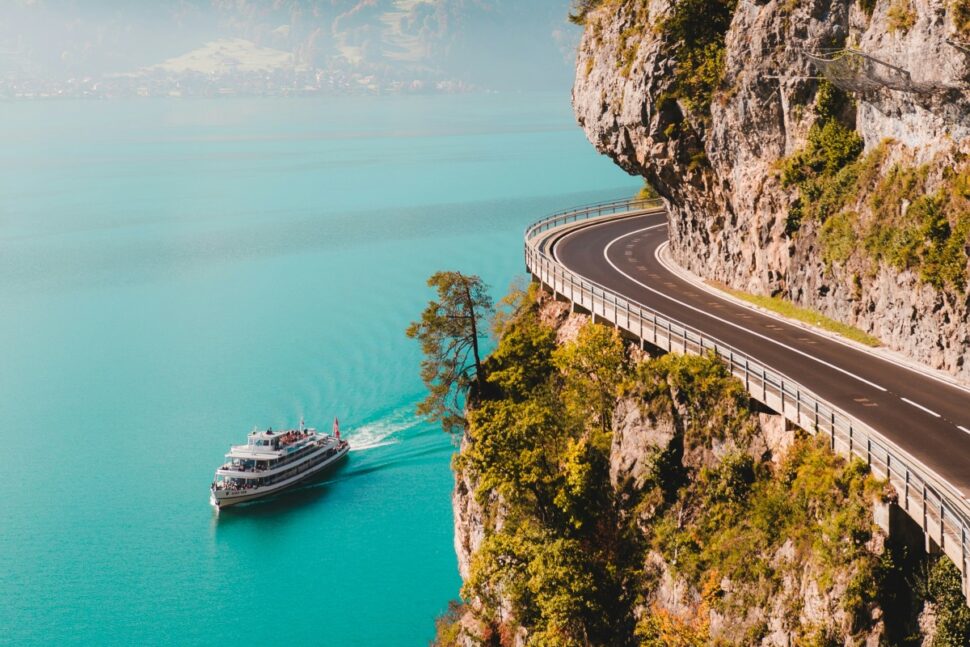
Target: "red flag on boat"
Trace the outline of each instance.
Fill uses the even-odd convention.
[[[340,435],[339,428],[339,422],[337,418],[335,416],[333,427],[334,436],[339,439]]]

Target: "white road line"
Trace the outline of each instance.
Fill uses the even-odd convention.
[[[626,237],[665,225],[666,222],[622,235],[614,239],[605,247],[603,255],[608,264],[617,272],[638,285],[662,297],[705,316],[769,342],[844,374],[883,392],[888,390],[877,384],[819,358],[735,323],[707,312],[677,299],[655,289],[624,272],[611,261],[608,254],[613,244]],[[583,230],[579,229],[561,238],[560,242],[572,234]],[[558,255],[555,256],[558,262]]]
[[[557,245],[561,242],[573,235],[579,232],[615,224],[616,220],[609,220],[609,221],[597,223],[571,230],[554,240],[550,249],[553,259],[558,263],[562,264],[558,254]],[[667,222],[665,221],[637,231],[632,233],[638,233],[662,227],[667,226]],[[642,214],[636,217],[648,217],[652,215],[666,215],[664,214]],[[651,277],[660,277],[658,275],[651,273]]]
[[[946,386],[970,393],[970,386],[948,379],[929,371],[924,371],[913,365],[883,354],[875,354],[874,358],[928,378]],[[833,341],[851,349],[866,353],[866,349],[862,348],[856,343],[849,342],[838,335],[825,333],[811,327],[804,327],[805,331],[815,336]],[[735,305],[755,311],[764,316],[770,317],[790,325],[797,325],[777,314],[756,307],[743,301],[732,301]],[[668,263],[664,262],[661,256],[662,250],[670,244],[666,241],[656,248],[654,256],[667,270],[676,275],[670,268]],[[702,284],[708,293],[714,294],[724,298],[717,289]]]
[[[640,286],[665,298],[728,325],[744,331],[822,364],[884,392],[885,388],[813,356],[763,335],[689,305],[658,291],[626,274],[610,261],[607,250],[616,242],[625,237],[665,226],[668,223],[660,223],[620,236],[609,243],[604,250],[604,257],[613,269]],[[946,385],[970,392],[970,388],[949,382],[931,374],[916,371],[911,367],[886,357],[878,356],[881,360],[905,370],[912,371]],[[592,228],[614,224],[611,222],[605,222],[572,231],[556,241],[551,250],[554,259],[561,264],[556,244],[576,233]],[[900,395],[903,401],[930,414],[937,418],[942,418],[939,414]],[[859,349],[836,338],[820,335],[854,350]],[[961,431],[970,435],[970,428],[962,425],[954,425]],[[650,278],[660,279],[660,275],[649,271]],[[813,336],[818,334],[813,330],[807,329]],[[876,403],[864,403],[863,406],[872,406]],[[658,254],[661,248],[657,248],[655,255],[659,258]],[[805,342],[814,345],[814,340]],[[745,315],[739,315],[743,318],[749,318]]]
[[[940,414],[939,414],[905,397],[901,397],[901,400],[937,418],[941,418]]]
[[[784,348],[833,369],[883,392],[888,390],[883,387],[821,359],[766,336],[678,300],[655,289],[641,282],[622,271],[609,259],[608,254],[609,248],[620,239],[668,225],[664,222],[621,235],[610,242],[604,250],[604,258],[613,269],[625,277],[644,288],[666,299],[725,324],[748,333]],[[552,250],[554,259],[561,264],[558,253],[558,244],[573,235],[593,227],[609,225],[614,223],[609,222],[582,228],[570,232],[558,239]]]

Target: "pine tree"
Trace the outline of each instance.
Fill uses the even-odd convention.
[[[418,406],[418,414],[440,423],[445,431],[452,433],[460,431],[464,427],[463,396],[478,395],[483,375],[479,341],[486,336],[482,322],[493,310],[493,302],[488,293],[488,286],[477,276],[451,271],[436,273],[429,278],[428,285],[437,290],[437,299],[429,302],[419,321],[411,323],[406,332],[407,336],[420,340],[425,357],[421,365],[421,376],[430,393]]]

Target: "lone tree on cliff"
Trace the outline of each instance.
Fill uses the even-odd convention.
[[[422,313],[421,320],[411,323],[406,332],[407,336],[420,340],[425,357],[421,364],[421,376],[430,393],[418,406],[418,414],[441,423],[444,430],[453,433],[460,430],[464,422],[462,397],[470,393],[477,396],[483,376],[479,340],[486,336],[482,322],[493,310],[493,302],[488,293],[488,287],[479,276],[452,272],[436,272],[428,279],[428,286],[437,289],[437,299],[431,301]]]
[[[603,0],[573,0],[571,10],[568,16],[569,20],[574,24],[583,25],[585,22],[587,14],[597,7],[598,5],[602,4]]]

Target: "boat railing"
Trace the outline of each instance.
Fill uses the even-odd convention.
[[[261,487],[254,483],[247,483],[237,484],[225,482],[220,483],[218,482],[214,482],[212,488],[213,490],[218,491],[232,492],[252,490]]]
[[[219,470],[223,470],[244,473],[260,473],[267,472],[278,469],[285,466],[280,465],[276,465],[264,467],[249,467],[228,462],[220,466]],[[314,450],[319,449],[322,445],[313,442],[309,442],[297,448],[293,453],[287,454],[287,458],[292,459],[297,453],[301,452],[310,453]]]
[[[265,468],[249,467],[240,465],[236,465],[232,463],[227,463],[219,467],[220,470],[224,470],[238,472],[259,472],[264,471],[269,468]]]

